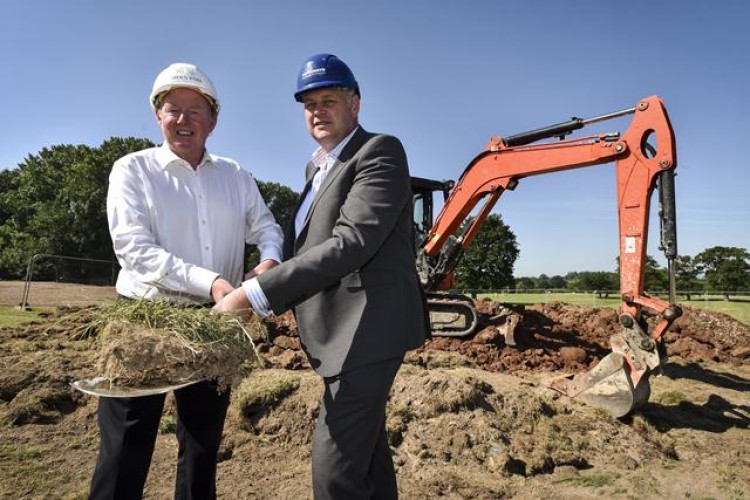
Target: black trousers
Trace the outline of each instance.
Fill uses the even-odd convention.
[[[141,499],[154,448],[160,420],[166,395],[159,395],[131,398],[99,398],[98,419],[100,434],[100,448],[89,495],[89,499]],[[205,381],[174,391],[178,420],[177,427],[178,449],[175,499],[212,499],[216,497],[216,478],[217,456],[230,396],[229,389],[219,395],[215,383]]]
[[[393,500],[398,498],[397,482],[386,431],[385,412],[389,392],[402,361],[401,359],[392,359],[345,372],[336,377],[324,378],[325,389],[320,413],[313,433],[312,446],[312,465],[313,493],[315,500]]]

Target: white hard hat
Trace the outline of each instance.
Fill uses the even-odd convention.
[[[193,64],[185,63],[173,63],[162,71],[155,79],[150,96],[150,103],[154,111],[158,106],[160,97],[170,90],[177,88],[189,88],[194,89],[202,93],[207,99],[214,109],[217,114],[219,110],[220,105],[216,90],[208,76]]]

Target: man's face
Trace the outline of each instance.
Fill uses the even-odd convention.
[[[313,138],[327,151],[331,150],[357,126],[360,98],[343,89],[331,88],[311,90],[302,96],[306,125]]]
[[[181,158],[196,166],[201,159],[203,155],[207,138],[214,128],[217,121],[206,98],[197,91],[186,88],[178,88],[170,91],[163,99],[161,107],[156,111],[156,116],[165,141],[170,149]]]

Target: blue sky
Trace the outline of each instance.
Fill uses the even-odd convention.
[[[322,52],[337,53],[353,70],[363,90],[361,121],[365,129],[397,135],[406,147],[412,175],[455,180],[494,135],[506,136],[576,117],[591,117],[634,106],[643,96],[662,96],[676,133],[678,154],[677,198],[679,254],[693,256],[712,245],[750,247],[750,157],[743,148],[750,139],[750,37],[747,26],[750,8],[745,0],[721,1],[636,0],[625,2],[532,0],[520,1],[340,0],[203,1],[4,0],[0,12],[0,94],[4,99],[4,121],[0,168],[13,168],[43,148],[59,144],[99,145],[109,137],[145,137],[159,143],[160,135],[147,101],[155,74],[172,62],[194,62],[211,76],[223,101],[219,124],[208,144],[210,151],[237,159],[260,180],[282,183],[298,191],[303,187],[303,167],[315,145],[305,130],[300,107],[292,98],[297,71],[308,56]],[[614,270],[618,250],[614,163],[524,179],[515,191],[503,194],[495,209],[516,234],[521,252],[514,275],[562,274],[583,270]],[[582,133],[625,132],[629,117],[586,128]],[[658,249],[658,226],[652,225],[647,252],[665,264]]]

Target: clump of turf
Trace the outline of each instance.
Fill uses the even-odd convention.
[[[98,309],[94,314],[89,331],[96,332],[99,351],[97,362],[97,374],[107,379],[111,385],[120,388],[143,388],[178,384],[201,379],[217,380],[220,390],[236,383],[261,361],[252,339],[265,336],[265,326],[254,313],[247,319],[177,302],[162,300],[117,300]]]

